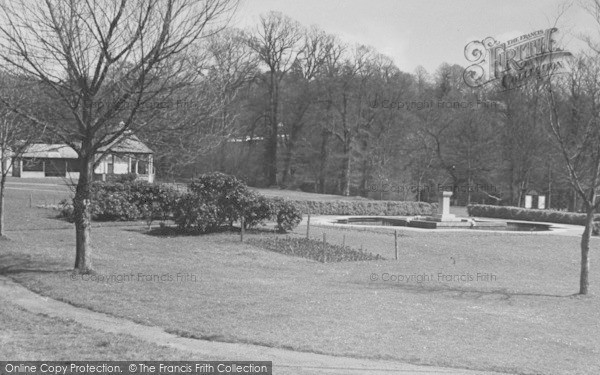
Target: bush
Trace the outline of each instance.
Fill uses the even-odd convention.
[[[171,217],[176,199],[180,194],[176,190],[164,185],[157,185],[139,181],[126,183],[103,182],[97,181],[91,184],[91,204],[90,208],[92,219],[98,221],[127,221],[145,219],[148,223],[155,219],[166,220]],[[63,199],[59,204],[59,216],[72,222],[73,210],[73,203]]]
[[[405,216],[428,215],[435,214],[438,205],[422,202],[394,201],[346,201],[342,200],[328,201],[296,200],[290,200],[295,203],[302,213],[308,213],[318,215],[372,215],[395,216]]]
[[[62,199],[58,204],[59,215],[58,216],[59,218],[63,218],[70,222],[74,222],[73,213],[74,209],[73,205],[69,200],[65,199]]]
[[[250,191],[245,194],[240,203],[241,205],[241,214],[243,212],[245,228],[252,228],[262,224],[273,217],[273,206],[272,201],[259,194]]]
[[[302,220],[302,213],[300,209],[294,202],[280,198],[273,198],[272,201],[273,211],[277,224],[277,228],[280,233],[285,233],[294,229]]]
[[[130,198],[140,211],[142,217],[147,220],[157,219],[164,221],[171,217],[174,209],[176,201],[180,194],[177,190],[166,185],[152,184],[145,182],[135,182],[130,185]]]
[[[207,203],[200,195],[193,193],[186,193],[177,200],[174,207],[173,219],[181,231],[204,233],[215,231],[219,228],[220,224],[219,219],[218,209],[215,204]]]
[[[133,202],[132,193],[128,185],[117,183],[113,184],[109,183],[94,183],[92,186],[92,199],[90,209],[93,220],[104,221],[124,221],[137,220],[141,218],[141,209]]]
[[[204,174],[192,182],[189,186],[189,190],[200,198],[206,203],[215,205],[218,209],[218,219],[221,225],[227,223],[232,225],[234,221],[238,220],[243,210],[243,206],[253,199],[247,186],[235,177],[221,173],[216,172],[214,173]]]
[[[582,213],[575,213],[560,211],[532,209],[528,209],[517,207],[498,206],[486,205],[469,205],[467,208],[469,216],[496,218],[512,220],[535,221],[556,223],[578,225],[585,225],[586,218],[586,214]],[[599,215],[595,215],[595,221],[599,219]]]

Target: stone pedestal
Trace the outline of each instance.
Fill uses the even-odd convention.
[[[438,213],[441,207],[441,212],[431,217],[431,220],[441,222],[446,222],[461,221],[461,219],[450,213],[450,198],[454,193],[450,191],[443,191],[439,198],[438,205]]]

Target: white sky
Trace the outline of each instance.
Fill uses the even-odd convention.
[[[465,66],[469,65],[464,56],[464,47],[468,42],[491,36],[502,42],[517,36],[553,26],[559,14],[559,7],[567,2],[563,0],[242,0],[233,24],[241,28],[256,27],[260,15],[272,10],[280,11],[306,26],[317,25],[327,32],[338,35],[343,41],[350,43],[356,42],[373,46],[380,52],[392,57],[401,70],[412,73],[417,66],[422,65],[432,74],[443,62],[455,63]],[[577,0],[558,21],[560,47],[573,52],[581,49],[583,45],[578,36],[584,33],[600,38],[600,28],[590,16],[579,7]]]

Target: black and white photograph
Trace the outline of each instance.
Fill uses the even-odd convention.
[[[0,0],[0,375],[599,375],[600,367],[600,0]]]

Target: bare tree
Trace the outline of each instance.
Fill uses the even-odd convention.
[[[319,77],[318,91],[321,93],[318,97],[322,97],[319,101],[320,105],[317,109],[317,121],[314,122],[318,124],[320,136],[318,147],[317,160],[318,170],[317,174],[318,186],[321,193],[326,193],[327,178],[328,174],[327,171],[330,159],[330,142],[333,135],[334,123],[333,104],[336,82],[343,66],[343,59],[346,48],[336,37],[333,37],[328,48],[328,53],[325,55],[323,67],[323,75]]]
[[[256,33],[249,41],[250,46],[256,51],[261,61],[267,68],[266,84],[268,88],[269,98],[269,127],[267,131],[265,155],[265,175],[268,185],[277,185],[277,150],[279,117],[278,113],[280,105],[280,88],[282,80],[292,67],[302,49],[300,43],[302,36],[301,27],[297,22],[278,12],[272,12],[260,17],[260,24]]]
[[[342,145],[342,163],[340,179],[340,188],[342,195],[349,196],[350,192],[352,168],[352,154],[357,136],[363,129],[368,128],[375,119],[377,113],[367,106],[367,92],[372,91],[369,86],[377,69],[375,64],[376,54],[373,48],[362,45],[357,45],[350,52],[344,61],[338,76],[334,79],[335,91],[330,91],[333,95],[332,106],[336,113],[337,120],[333,121],[332,133]]]
[[[589,285],[589,245],[593,227],[594,213],[600,205],[597,192],[600,186],[600,65],[595,58],[583,57],[575,61],[569,75],[549,78],[546,82],[547,101],[546,106],[541,108],[542,113],[549,114],[549,126],[556,145],[561,155],[571,184],[583,203],[583,207],[586,213],[585,228],[580,242],[581,252],[580,283],[579,294],[584,295],[588,293]]]
[[[7,178],[9,174],[14,166],[14,161],[19,159],[27,149],[31,142],[41,135],[33,130],[28,120],[17,114],[4,105],[0,103],[0,237],[4,236],[5,226],[5,189]],[[18,81],[18,77],[8,77],[3,75],[0,84],[1,95],[5,98],[10,98],[14,102],[18,102],[23,103],[27,101],[28,95],[19,89]]]
[[[76,253],[75,268],[79,273],[92,270],[90,239],[90,184],[99,149],[116,141],[128,130],[136,131],[145,125],[147,121],[138,121],[136,116],[140,108],[167,93],[176,90],[189,77],[182,77],[185,65],[179,57],[186,54],[190,46],[206,35],[211,26],[223,26],[219,23],[237,4],[231,0],[128,0],[112,1],[90,0],[80,1],[64,0],[46,1],[24,0],[0,1],[0,48],[7,52],[1,54],[2,68],[17,72],[41,83],[40,95],[47,95],[70,113],[70,121],[50,123],[29,108],[22,108],[10,100],[2,99],[4,103],[39,127],[45,127],[77,152],[80,173],[74,200],[74,212],[76,239]]]
[[[159,135],[149,141],[160,153],[161,170],[166,173],[182,170],[198,162],[210,152],[222,145],[239,131],[238,119],[241,108],[238,96],[256,76],[258,61],[256,53],[246,45],[248,37],[243,31],[236,29],[227,29],[206,39],[204,44],[195,49],[189,60],[189,69],[198,77],[193,85],[188,85],[178,93],[177,97],[169,100],[170,105],[159,117],[155,117],[149,132]],[[156,130],[164,130],[156,134]]]
[[[292,161],[301,132],[305,124],[305,116],[311,105],[316,102],[316,89],[315,78],[322,72],[324,64],[334,45],[334,37],[314,27],[305,31],[303,37],[303,45],[297,58],[292,70],[293,82],[290,82],[289,89],[294,92],[287,95],[288,101],[289,124],[284,124],[288,133],[286,137],[286,152],[284,158],[284,165],[282,175],[282,186],[287,186],[292,174]]]

